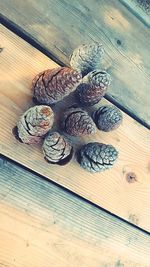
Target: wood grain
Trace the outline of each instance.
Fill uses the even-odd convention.
[[[91,174],[82,169],[74,159],[71,163],[64,167],[49,165],[43,158],[40,145],[36,145],[30,146],[21,144],[16,140],[12,134],[12,129],[16,124],[21,114],[28,108],[33,105],[32,100],[32,96],[30,88],[31,82],[35,74],[45,69],[55,67],[57,65],[37,50],[1,25],[1,45],[4,48],[0,55],[1,59],[1,66],[0,75],[1,79],[0,96],[0,122],[1,126],[0,137],[0,152],[10,158],[58,183],[98,205],[123,218],[149,231],[150,229],[150,208],[149,204],[150,198],[150,160],[150,136],[149,131],[125,114],[123,114],[124,118],[123,123],[118,130],[108,133],[98,131],[97,134],[81,139],[74,138],[73,142],[75,146],[85,143],[89,141],[96,141],[114,145],[119,152],[119,158],[113,169],[99,174]],[[70,105],[70,101],[66,98],[62,105],[57,105],[61,110],[60,115],[63,108]],[[130,173],[134,173],[137,179],[130,179]],[[109,103],[105,101],[101,103]]]
[[[83,43],[87,43],[95,41],[99,41],[103,43],[106,53],[102,67],[107,69],[112,76],[113,80],[108,95],[112,100],[116,102],[131,114],[136,117],[142,122],[150,128],[150,114],[149,110],[150,96],[149,92],[150,82],[150,32],[148,28],[122,4],[117,0],[93,0],[91,5],[91,0],[76,0],[72,1],[62,0],[44,0],[46,1],[34,0],[21,1],[19,0],[6,0],[0,2],[1,6],[1,11],[4,16],[18,25],[29,36],[39,43],[49,51],[57,58],[65,64],[69,64],[68,59],[74,48]],[[144,12],[143,15],[146,20],[146,15]]]
[[[53,184],[48,182],[29,172],[1,158],[0,161],[0,267],[7,267],[43,267],[47,266],[60,267],[119,267],[146,267],[150,266],[150,237],[145,233],[117,219],[103,211],[91,205]]]

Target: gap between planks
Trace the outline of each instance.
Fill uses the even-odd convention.
[[[109,133],[98,132],[96,135],[79,140],[80,143],[96,140],[100,142],[109,143],[115,146],[119,151],[120,155],[117,163],[112,170],[99,174],[90,174],[81,169],[75,160],[71,163],[64,167],[54,166],[48,165],[43,159],[40,146],[31,146],[23,145],[17,142],[12,135],[12,129],[15,125],[20,115],[29,107],[33,105],[31,92],[30,90],[31,82],[35,74],[36,74],[44,69],[56,67],[58,65],[10,31],[1,25],[1,44],[4,49],[1,53],[1,86],[0,91],[1,95],[0,100],[1,125],[0,140],[0,152],[4,155],[50,179],[101,207],[122,218],[148,231],[150,230],[150,222],[149,224],[150,213],[149,202],[150,198],[149,194],[150,186],[150,166],[149,131],[125,114],[122,126],[116,131]],[[130,172],[136,174],[136,179],[134,183],[129,183],[126,178]],[[104,100],[100,103],[110,103]],[[63,104],[67,105],[66,99]]]
[[[130,221],[128,221],[109,211],[100,206],[93,202],[85,198],[84,197],[84,196],[78,194],[65,187],[61,184],[58,183],[53,180],[50,180],[50,179],[46,177],[41,174],[40,174],[34,170],[31,169],[26,166],[25,166],[18,162],[1,154],[0,153],[0,158],[5,162],[9,162],[13,165],[17,167],[21,168],[25,171],[29,172],[32,174],[37,176],[43,180],[48,182],[51,184],[53,184],[62,190],[63,190],[68,193],[76,197],[77,197],[86,203],[87,203],[94,206],[96,208],[97,208],[103,212],[105,212],[109,216],[113,216],[113,218],[127,224],[132,227],[133,227],[138,230],[143,232],[144,233],[149,235],[150,232],[140,227],[136,224],[135,224]]]
[[[122,4],[126,6],[129,10],[133,14],[140,20],[149,28],[150,28],[150,1],[144,0],[145,1],[141,0],[131,0],[133,1],[127,0],[119,0]]]
[[[37,49],[52,60],[60,66],[67,66],[55,56],[45,47],[41,44],[39,43],[25,32],[24,30],[4,16],[0,14],[0,18],[3,26],[4,26],[20,37],[31,45],[35,48]],[[149,129],[150,129],[150,125],[149,125],[145,122],[139,118],[139,114],[136,114],[131,111],[118,102],[114,97],[109,94],[107,94],[103,97],[108,101],[116,106],[131,117],[135,120],[141,124],[145,127]]]
[[[0,266],[14,267],[43,267],[47,266],[60,267],[79,267],[122,267],[149,267],[150,263],[150,240],[149,235],[130,226],[126,223],[121,221],[89,204],[68,192],[51,183],[44,180],[26,170],[7,161],[0,158],[0,232]]]

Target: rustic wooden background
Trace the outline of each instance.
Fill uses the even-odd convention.
[[[65,167],[49,165],[43,158],[40,145],[29,146],[20,144],[12,134],[12,129],[16,124],[20,115],[31,106],[33,105],[32,101],[31,82],[33,77],[44,69],[56,67],[56,64],[13,33],[7,30],[5,27],[1,26],[1,30],[2,42],[4,49],[1,55],[1,89],[0,102],[1,106],[0,115],[2,128],[0,132],[1,150],[4,155],[39,173],[48,178],[81,195],[85,198],[119,216],[147,230],[150,230],[149,220],[150,216],[149,202],[150,182],[149,175],[150,177],[149,162],[150,157],[149,140],[149,131],[134,120],[124,113],[124,117],[123,124],[115,131],[108,133],[99,131],[94,135],[87,137],[76,139],[79,145],[93,140],[114,145],[119,150],[119,158],[113,169],[102,173],[92,174],[85,172],[74,160]],[[64,106],[70,105],[70,101],[65,99]],[[130,178],[134,172],[135,179]],[[104,100],[100,104],[105,103],[109,103]]]
[[[50,0],[38,1],[0,0],[1,21],[0,32],[0,121],[1,125],[0,136],[0,151],[1,155],[0,166],[0,267],[41,267],[62,266],[111,267],[150,266],[150,239],[149,235],[150,227],[150,159],[150,96],[149,92],[150,84],[150,7],[149,0],[142,1],[138,0],[127,1],[123,0],[100,1],[81,0],[68,1]],[[101,41],[105,47],[106,55],[101,65],[112,75],[113,81],[106,98],[102,103],[112,102],[124,111],[124,120],[119,130],[109,133],[98,132],[95,136],[77,140],[81,143],[94,139],[113,144],[120,151],[120,157],[115,167],[110,171],[101,174],[91,175],[80,169],[75,160],[64,168],[56,167],[46,164],[43,159],[40,146],[30,146],[22,145],[16,141],[12,135],[12,129],[21,114],[29,107],[33,105],[30,88],[32,79],[41,70],[58,66],[57,63],[68,66],[70,53],[79,44],[93,41]],[[67,104],[66,100],[60,108]]]

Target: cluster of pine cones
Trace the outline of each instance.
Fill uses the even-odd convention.
[[[42,149],[45,158],[49,163],[63,165],[69,162],[74,154],[74,150],[72,145],[69,141],[66,136],[62,135],[62,132],[72,136],[81,136],[95,133],[97,129],[107,132],[117,128],[122,123],[122,114],[119,109],[112,105],[102,106],[97,110],[94,111],[91,118],[85,108],[97,104],[105,94],[111,81],[110,75],[104,70],[100,70],[101,60],[104,53],[104,50],[101,44],[97,43],[87,45],[82,45],[76,49],[74,51],[70,59],[70,67],[61,67],[53,69],[49,69],[42,72],[37,75],[32,82],[33,100],[36,104],[36,106],[32,107],[25,112],[21,117],[15,128],[15,135],[20,142],[27,144],[39,143],[44,138]],[[92,142],[83,146],[76,153],[77,160],[83,168],[91,172],[99,172],[112,167],[118,156],[118,152],[112,145],[108,145],[96,142]],[[61,119],[60,128],[60,132],[51,131],[55,120],[55,116],[53,111],[52,106],[73,92],[74,92],[78,105],[72,106],[66,109],[63,114],[60,114]]]

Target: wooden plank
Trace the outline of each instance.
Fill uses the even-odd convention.
[[[4,48],[1,54],[1,65],[0,109],[1,126],[0,137],[0,152],[10,158],[58,183],[98,205],[123,218],[147,230],[150,230],[150,209],[149,205],[150,197],[149,193],[150,187],[150,169],[149,165],[150,153],[150,136],[149,131],[125,114],[123,123],[118,130],[108,133],[98,131],[97,134],[84,138],[74,138],[73,140],[75,147],[89,141],[97,141],[114,145],[119,152],[119,158],[113,169],[99,174],[91,174],[80,168],[75,159],[71,163],[64,167],[49,165],[43,158],[40,145],[36,145],[30,146],[19,143],[12,134],[12,129],[16,124],[21,114],[28,108],[33,105],[30,87],[32,78],[39,72],[45,69],[54,67],[57,65],[49,59],[20,38],[1,25],[1,44]],[[135,173],[136,178],[133,183],[129,183],[127,178],[131,173]],[[66,99],[62,104],[58,105],[58,109],[62,109],[71,103]],[[109,103],[105,101],[101,103]]]
[[[136,16],[147,26],[150,27],[150,1],[148,0],[120,0],[120,2],[121,2]]]
[[[103,62],[102,67],[107,68],[113,79],[112,85],[109,91],[108,96],[131,114],[139,119],[142,123],[150,128],[150,114],[149,110],[150,96],[149,92],[150,82],[150,30],[140,21],[118,0],[93,0],[91,5],[91,0],[76,0],[72,1],[62,0],[47,0],[43,1],[37,0],[28,1],[12,0],[1,1],[1,11],[4,16],[15,23],[30,36],[44,47],[65,64],[68,64],[68,56],[72,53],[73,49],[82,43],[87,43],[93,41],[99,41],[103,43],[106,53],[105,61]]]
[[[0,257],[0,266],[14,267],[43,267],[47,266],[60,267],[77,266],[86,267],[125,267],[150,266],[150,237],[145,233],[112,216],[51,183],[42,179],[35,175],[16,166],[8,161],[4,161],[1,157],[0,162]]]

